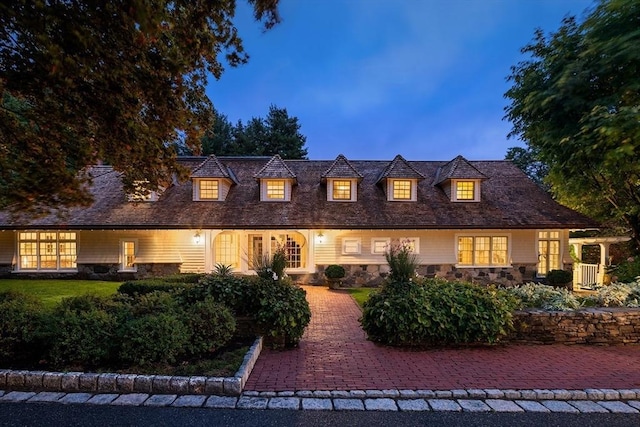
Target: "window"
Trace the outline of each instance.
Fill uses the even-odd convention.
[[[342,253],[346,255],[355,255],[361,253],[361,238],[343,238],[342,243]]]
[[[285,200],[285,180],[266,180],[266,196],[268,200]]]
[[[135,264],[136,248],[136,240],[121,240],[121,245],[120,252],[121,250],[120,259],[121,259],[120,266],[121,271],[137,271],[137,268]]]
[[[462,236],[458,238],[458,264],[469,266],[503,266],[507,265],[508,255],[508,238],[505,236]]]
[[[219,200],[219,180],[199,180],[199,200]]]
[[[412,200],[412,184],[411,180],[392,180],[392,200]]]
[[[20,232],[19,237],[18,251],[19,253],[19,270],[73,270],[77,268],[76,260],[77,256],[76,232]]]
[[[272,256],[279,248],[283,248],[287,262],[286,269],[306,268],[306,252],[304,248],[306,244],[306,240],[302,234],[295,232],[284,234],[272,234],[269,238],[269,234],[264,236],[261,234],[248,234],[248,240],[247,253],[249,269],[255,270],[258,267],[265,261],[270,261]],[[265,248],[265,241],[270,241],[270,245]],[[270,249],[270,253],[266,252]]]
[[[236,235],[229,233],[223,233],[216,236],[214,243],[214,260],[215,264],[219,264],[228,265],[235,268],[238,268],[238,239]]]
[[[333,200],[351,200],[352,196],[351,195],[351,181],[347,180],[332,180],[332,192]]]
[[[538,276],[543,277],[550,271],[553,270],[561,269],[560,250],[560,233],[557,231],[540,231],[538,234]]]
[[[371,242],[371,253],[374,254],[384,254],[388,249],[390,245],[390,239],[388,238],[373,238]]]
[[[475,200],[475,181],[456,181],[456,200],[472,201]]]

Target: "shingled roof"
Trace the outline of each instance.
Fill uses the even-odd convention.
[[[385,161],[348,161],[362,176],[356,201],[341,204],[327,199],[327,186],[322,184],[322,177],[336,160],[277,160],[261,157],[220,157],[218,161],[236,174],[239,182],[229,192],[224,202],[193,202],[192,180],[170,186],[155,202],[130,203],[124,193],[120,174],[103,166],[94,177],[91,190],[95,201],[90,207],[70,209],[66,216],[51,215],[37,218],[13,217],[7,212],[0,212],[0,230],[45,229],[221,229],[506,229],[577,229],[598,227],[596,222],[554,201],[510,161],[473,161],[467,162],[488,179],[483,185],[482,199],[476,203],[455,203],[439,188],[432,185],[438,171],[449,163],[440,161],[396,161],[413,176],[429,178],[417,184],[417,202],[389,202],[382,188],[376,184],[379,177],[398,172]],[[292,190],[291,202],[260,202],[260,189],[254,177],[269,177],[285,172],[281,177],[297,177],[298,183]],[[202,157],[179,158],[180,163],[194,172],[208,158]],[[280,164],[279,169],[271,170],[275,162]]]
[[[458,156],[438,169],[434,182],[435,186],[445,181],[453,179],[479,179],[483,180],[488,178],[487,177],[462,156],[458,154]]]
[[[332,164],[322,175],[322,179],[325,180],[328,178],[356,178],[360,181],[363,177],[347,159],[343,154],[339,154]]]
[[[195,168],[191,174],[191,178],[225,178],[237,183],[237,179],[231,170],[221,163],[215,155],[210,155],[200,165]]]
[[[411,165],[400,155],[396,155],[396,156],[379,175],[377,182],[379,182],[385,179],[392,178],[417,179],[421,180],[425,179],[425,176]]]
[[[281,178],[292,179],[296,182],[297,177],[286,164],[280,155],[276,154],[271,158],[263,168],[254,175],[257,180],[261,179],[276,178]]]

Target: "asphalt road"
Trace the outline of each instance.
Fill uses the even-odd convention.
[[[397,412],[355,412],[264,410],[224,410],[177,408],[122,407],[107,406],[19,403],[0,403],[0,426],[111,426],[266,426],[368,426],[448,426],[500,426],[537,427],[541,426],[584,427],[597,427],[640,426],[640,415],[615,414],[507,413],[477,413],[421,412],[417,413]]]

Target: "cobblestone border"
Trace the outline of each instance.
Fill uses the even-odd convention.
[[[95,393],[136,393],[155,394],[240,396],[248,378],[260,354],[263,344],[263,337],[258,337],[254,342],[245,356],[239,369],[233,377],[177,376],[101,373],[28,371],[20,370],[0,370],[0,390],[11,391],[27,390],[31,392],[61,392],[72,393],[76,392]]]

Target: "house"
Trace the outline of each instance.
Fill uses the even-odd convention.
[[[517,284],[543,276],[551,269],[571,268],[572,260],[569,251],[569,230],[598,227],[592,220],[555,202],[509,161],[468,161],[460,156],[450,161],[408,161],[399,155],[390,161],[351,161],[340,154],[334,161],[286,160],[276,157],[185,157],[178,160],[192,171],[190,180],[170,186],[160,193],[128,195],[123,192],[120,174],[106,165],[92,168],[94,205],[70,210],[66,217],[16,218],[0,212],[0,275],[13,277],[22,275],[71,276],[98,278],[146,277],[181,272],[211,272],[217,264],[231,265],[236,273],[252,273],[253,260],[284,245],[288,257],[287,274],[302,283],[322,283],[324,268],[331,264],[342,264],[348,272],[345,282],[356,286],[378,284],[388,272],[384,254],[389,245],[407,244],[420,259],[419,274],[486,283]]]

